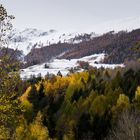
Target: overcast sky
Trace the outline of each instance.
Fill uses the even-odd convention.
[[[53,29],[60,30],[74,30],[76,31],[81,30],[86,31],[91,30],[97,32],[102,32],[108,29],[112,29],[115,28],[120,27],[125,29],[125,24],[122,23],[125,22],[127,24],[131,23],[134,27],[140,26],[140,0],[0,0],[0,4],[1,3],[6,7],[9,14],[13,14],[16,18],[14,22],[14,26],[17,28],[24,28],[28,27],[37,28],[45,30]]]

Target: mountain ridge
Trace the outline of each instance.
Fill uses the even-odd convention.
[[[93,37],[97,36],[96,34],[92,32],[88,34],[87,33],[69,32],[60,32],[53,29],[49,30],[50,31],[45,31],[39,30],[35,28],[27,28],[21,31],[16,29],[14,29],[9,33],[8,37],[10,41],[9,44],[10,44],[9,47],[14,49],[18,48],[17,49],[22,51],[24,55],[27,55],[32,49],[33,48],[40,48],[44,46],[48,46],[53,44],[62,43],[66,43],[66,42],[71,44],[72,43],[78,43],[82,41],[80,37],[87,35],[87,39],[93,38]]]

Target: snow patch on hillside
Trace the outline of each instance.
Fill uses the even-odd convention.
[[[49,68],[45,68],[45,63],[39,65],[35,65],[27,68],[26,69],[22,69],[20,72],[21,78],[23,78],[24,80],[25,77],[28,78],[32,75],[38,76],[38,74],[41,74],[42,78],[43,77],[48,73],[56,75],[59,72],[57,71],[61,71],[62,75],[64,75],[64,76],[68,74],[70,69],[73,68],[77,67],[78,65],[77,61],[83,61],[88,62],[91,66],[99,68],[101,67],[114,69],[116,67],[124,67],[124,65],[122,64],[105,64],[99,63],[104,59],[105,55],[104,53],[100,54],[95,54],[78,59],[73,59],[69,60],[65,59],[55,59],[48,63],[46,64],[50,67]],[[78,71],[83,71],[83,69],[79,69]]]

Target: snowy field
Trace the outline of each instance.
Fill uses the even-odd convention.
[[[45,63],[39,65],[35,65],[27,68],[26,69],[22,69],[20,72],[21,78],[28,78],[32,75],[38,76],[40,73],[43,78],[47,73],[54,74],[56,75],[58,72],[59,71],[61,71],[62,75],[66,75],[68,74],[70,69],[73,68],[77,67],[78,65],[77,61],[83,61],[88,62],[91,66],[99,68],[101,67],[114,69],[116,67],[124,67],[124,65],[122,64],[101,64],[100,62],[104,59],[105,55],[104,53],[100,54],[95,54],[78,59],[73,59],[69,60],[65,59],[55,59],[48,63],[46,64],[50,67],[49,68],[45,68]],[[81,71],[82,71],[82,69],[78,70]]]

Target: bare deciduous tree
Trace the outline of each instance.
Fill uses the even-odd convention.
[[[108,138],[106,139],[109,140],[139,140],[140,138],[140,114],[138,112],[134,111],[126,110],[128,111],[124,111],[120,116],[118,119],[117,123],[115,128],[113,129],[112,130]]]

